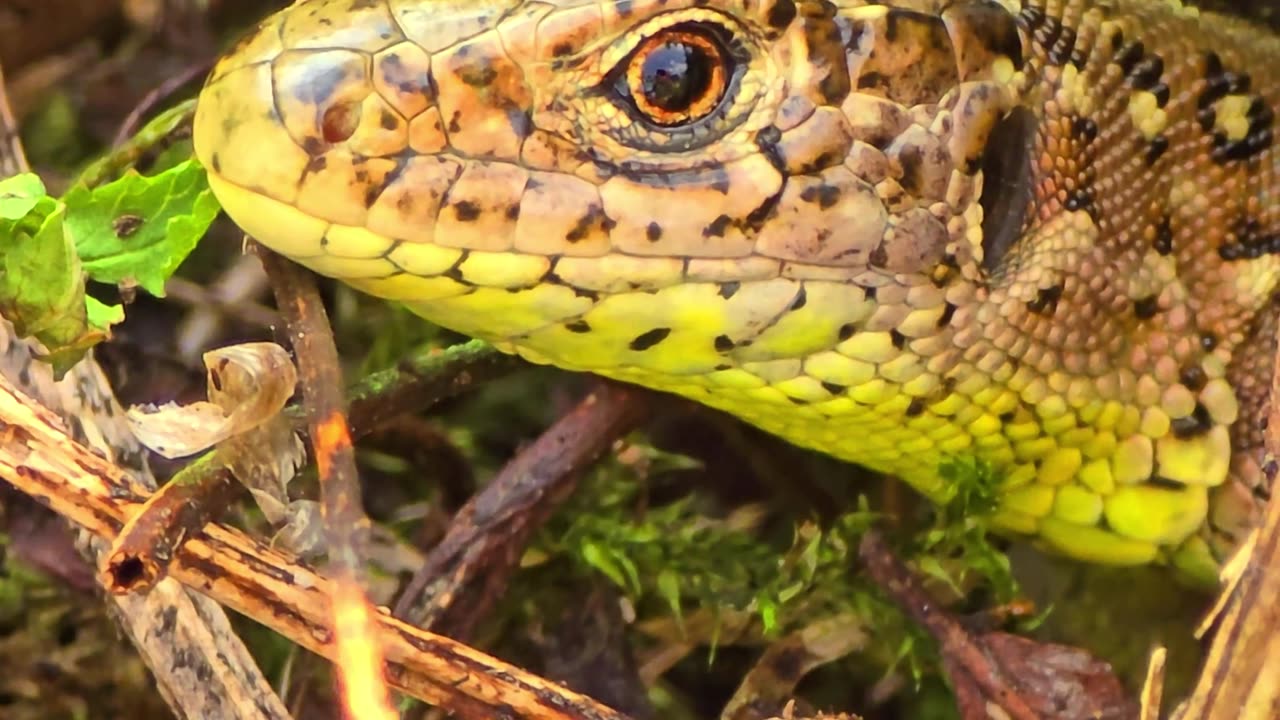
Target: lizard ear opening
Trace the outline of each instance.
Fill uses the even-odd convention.
[[[983,186],[980,202],[984,211],[982,248],[983,254],[982,266],[989,273],[993,273],[1004,264],[1005,258],[1026,231],[1035,198],[1033,168],[1032,164],[1038,123],[1032,111],[1025,107],[1016,107],[997,122],[990,135],[984,150],[981,163]]]

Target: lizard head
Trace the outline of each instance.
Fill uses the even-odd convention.
[[[312,0],[272,16],[216,67],[201,96],[195,124],[195,147],[228,214],[261,242],[319,271],[381,296],[399,300],[436,322],[519,350],[533,359],[584,369],[634,368],[679,375],[702,374],[747,362],[794,361],[847,340],[858,331],[896,332],[898,343],[928,336],[930,346],[956,311],[946,294],[961,276],[977,277],[981,255],[980,167],[986,138],[1007,107],[1018,42],[1011,15],[989,7],[931,15],[873,5],[766,1],[550,3]],[[956,28],[982,24],[987,44],[952,42]]]

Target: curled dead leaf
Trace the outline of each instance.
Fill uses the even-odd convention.
[[[162,406],[136,406],[127,411],[130,425],[140,441],[155,452],[169,459],[193,455],[234,436],[256,428],[277,417],[294,390],[297,377],[295,368],[287,352],[275,343],[248,343],[213,350],[203,355],[208,374],[208,401],[181,406],[172,403]]]

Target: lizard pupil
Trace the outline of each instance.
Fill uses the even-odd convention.
[[[718,37],[707,29],[697,26],[676,26],[654,35],[643,42],[631,56],[622,80],[632,105],[646,121],[661,127],[677,127],[698,121],[714,112],[726,95],[730,78],[729,55]]]
[[[642,92],[649,103],[665,111],[677,113],[684,111],[706,94],[711,84],[713,59],[702,48],[679,42],[668,42],[648,53],[644,58],[641,71]]]

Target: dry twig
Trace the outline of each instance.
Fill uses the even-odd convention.
[[[646,416],[649,406],[645,392],[634,387],[604,382],[517,456],[455,515],[446,536],[434,549],[397,604],[395,615],[456,638],[468,638],[476,622],[487,613],[509,579],[530,536],[574,490],[583,471]]]
[[[177,549],[170,577],[261,623],[319,655],[334,660],[337,656],[331,631],[332,583],[292,556],[224,525],[210,524]],[[377,643],[383,648],[387,661],[385,672],[388,683],[410,695],[445,708],[473,712],[482,705],[492,717],[545,718],[549,720],[621,720],[625,717],[589,699],[457,642],[419,630],[380,612],[374,619]],[[0,477],[106,541],[114,538],[145,501],[149,492],[112,463],[90,452],[70,438],[58,418],[0,376]]]

